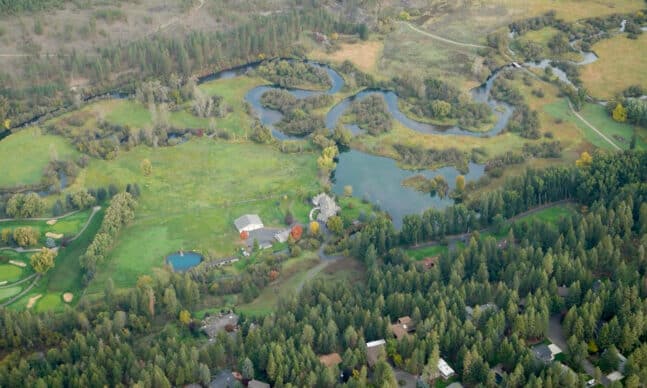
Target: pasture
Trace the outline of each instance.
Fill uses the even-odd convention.
[[[625,34],[619,34],[609,39],[602,40],[592,46],[593,51],[599,56],[599,60],[582,68],[581,73],[581,78],[585,86],[591,95],[597,98],[608,100],[632,85],[639,85],[647,90],[647,68],[644,61],[644,54],[647,49],[647,34],[643,33],[636,39],[628,39]]]
[[[197,138],[178,146],[153,149],[143,146],[121,154],[113,161],[93,160],[78,181],[88,187],[103,186],[113,182],[123,186],[127,183],[138,183],[142,189],[135,221],[122,231],[105,267],[100,270],[95,283],[100,284],[111,276],[118,286],[128,287],[133,284],[139,274],[149,272],[152,267],[162,267],[165,255],[181,248],[207,250],[223,255],[231,255],[239,246],[239,238],[232,221],[243,214],[258,213],[266,225],[280,226],[288,208],[301,221],[305,221],[310,206],[304,203],[303,194],[316,192],[319,188],[315,158],[309,154],[283,154],[270,147],[247,143],[224,143],[204,138]],[[153,174],[144,178],[139,165],[145,157],[153,163]]]
[[[22,185],[28,185],[40,183],[44,169],[52,159],[65,160],[73,159],[79,156],[78,152],[63,138],[51,135],[43,134],[39,128],[33,127],[16,132],[0,142],[0,172],[0,187],[10,187]]]

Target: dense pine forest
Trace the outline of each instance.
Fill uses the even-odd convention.
[[[440,356],[453,366],[466,384],[497,385],[492,367],[500,363],[503,386],[578,386],[577,374],[567,373],[557,364],[545,365],[534,358],[529,347],[547,337],[551,316],[564,318],[561,324],[568,340],[563,362],[575,371],[580,371],[588,354],[600,356],[600,374],[617,368],[620,354],[626,357],[624,385],[636,387],[647,380],[647,183],[647,152],[630,151],[614,154],[600,153],[571,167],[531,170],[476,201],[408,217],[399,233],[386,217],[377,217],[356,233],[341,238],[338,244],[367,265],[367,282],[317,281],[307,284],[299,294],[282,301],[274,314],[261,320],[241,315],[241,329],[234,334],[221,333],[214,342],[207,342],[196,322],[181,313],[179,324],[171,324],[181,310],[191,310],[210,286],[208,279],[195,280],[187,275],[141,276],[136,288],[128,293],[118,293],[108,284],[102,301],[80,303],[77,309],[54,315],[6,310],[0,311],[0,352],[5,358],[0,367],[0,386],[119,386],[166,387],[195,383],[207,384],[214,372],[227,367],[281,386],[327,387],[344,384],[348,386],[398,386],[387,360],[412,374],[430,376]],[[407,259],[402,249],[410,244],[465,233],[466,246],[441,255],[435,267],[428,271]],[[583,211],[553,224],[537,220],[513,223],[502,240],[486,232],[504,230],[505,220],[538,205],[563,200],[574,201]],[[391,338],[389,327],[396,318],[409,315],[416,324],[416,331],[400,341]],[[386,352],[368,374],[365,342],[387,338]],[[324,368],[316,356],[333,352],[343,355],[340,366]],[[469,317],[465,307],[490,304],[495,308],[476,308]],[[345,383],[337,379],[344,371]]]

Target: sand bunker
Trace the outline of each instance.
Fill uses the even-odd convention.
[[[39,298],[40,299],[42,296],[42,294],[39,294],[35,296],[30,298],[28,301],[27,308],[29,309],[33,307]]]
[[[72,293],[68,292],[67,292],[63,294],[63,299],[65,303],[71,303],[74,297]]]
[[[23,261],[10,260],[9,263],[16,266],[23,268],[27,267],[26,266],[26,263],[22,262]]]
[[[46,223],[46,224],[51,226],[52,225],[53,225],[57,223],[57,219],[51,219],[53,220],[48,220]]]
[[[44,235],[48,238],[57,239],[63,238],[61,237],[65,236],[63,234],[59,234],[50,232],[48,232]]]

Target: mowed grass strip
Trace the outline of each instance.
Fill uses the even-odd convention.
[[[647,51],[647,34],[643,33],[636,39],[628,39],[625,34],[619,34],[609,39],[602,40],[593,45],[593,51],[600,57],[597,61],[581,68],[581,78],[586,88],[592,96],[603,99],[610,99],[630,86],[639,85],[647,90],[647,67],[644,56]]]
[[[78,156],[78,152],[62,137],[43,134],[38,128],[33,127],[17,131],[17,132],[0,141],[0,187],[9,187],[39,183],[43,175],[43,171],[53,156],[57,156],[59,160],[67,160]]]
[[[23,269],[17,266],[10,264],[0,264],[0,282],[6,281],[9,282],[14,282],[20,279],[23,273]]]
[[[101,187],[113,182],[123,187],[128,183],[138,183],[142,190],[134,222],[121,231],[111,252],[92,287],[94,291],[110,277],[121,287],[132,286],[138,276],[164,264],[164,257],[177,249],[209,251],[224,255],[232,255],[239,248],[240,239],[232,221],[245,213],[258,213],[267,226],[282,226],[286,210],[290,208],[296,217],[305,221],[309,207],[296,194],[314,192],[319,189],[315,154],[283,154],[268,146],[252,144],[224,143],[202,137],[174,147],[152,148],[141,146],[110,161],[93,160],[77,182],[88,187]],[[145,157],[153,163],[153,174],[149,177],[143,176],[139,165]]]

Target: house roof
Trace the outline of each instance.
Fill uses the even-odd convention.
[[[407,329],[400,324],[392,324],[390,328],[395,337],[399,340],[403,338],[408,334]]]
[[[545,361],[551,361],[553,357],[553,355],[550,349],[547,345],[543,344],[539,344],[539,345],[533,347],[532,350],[533,354],[539,359]]]
[[[568,287],[564,286],[560,286],[559,288],[558,286],[557,292],[560,297],[564,297],[568,296],[569,292],[569,291]]]
[[[247,386],[249,388],[270,388],[270,384],[261,381],[255,380],[250,380]]]
[[[558,346],[554,344],[551,343],[548,347],[550,351],[552,356],[562,353],[562,349]]]
[[[282,243],[287,241],[289,237],[291,230],[290,228],[277,232],[274,236],[274,237],[278,242]]]
[[[259,216],[255,214],[247,214],[240,217],[234,221],[236,228],[240,231],[250,226],[254,225],[258,225],[263,226],[263,224]]]
[[[319,207],[319,213],[317,217],[317,220],[324,223],[332,216],[336,215],[341,209],[335,202],[333,198],[324,193],[320,193],[312,199],[312,203],[317,207]]]
[[[439,358],[438,361],[437,365],[438,369],[442,376],[447,377],[451,376],[456,373],[455,372],[443,358]]]
[[[337,353],[330,353],[332,354],[323,355],[319,356],[319,361],[327,367],[331,367],[338,364],[342,362],[342,360],[341,356]]]
[[[609,381],[613,382],[622,380],[624,377],[625,376],[620,373],[621,372],[615,371],[606,376]]]
[[[409,316],[406,316],[398,318],[397,322],[400,324],[405,325],[411,325],[412,323],[412,321],[410,317]]]
[[[369,366],[373,366],[377,363],[381,350],[385,345],[386,343],[384,339],[373,341],[366,343],[367,349],[367,361]]]

